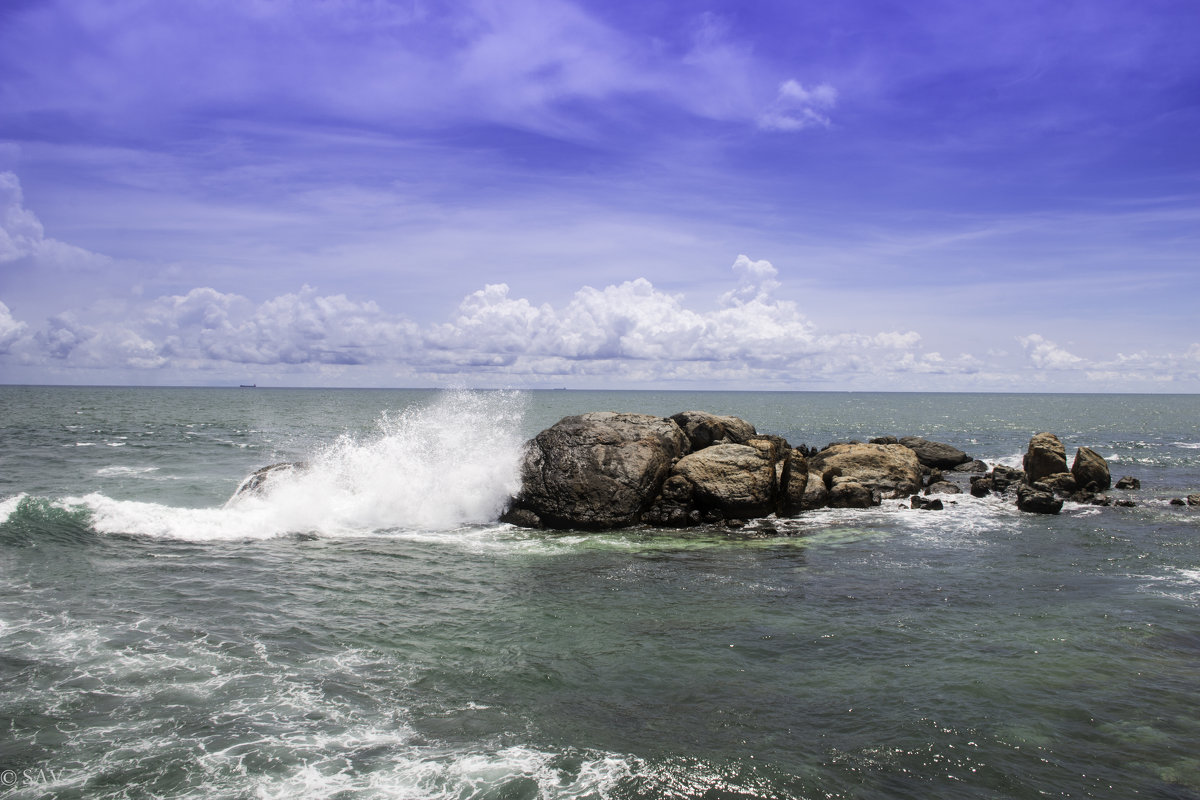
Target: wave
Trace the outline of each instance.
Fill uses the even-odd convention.
[[[308,455],[306,468],[274,473],[258,492],[238,494],[218,508],[182,508],[150,502],[118,500],[98,492],[52,501],[38,499],[39,514],[84,513],[93,531],[108,534],[128,534],[195,541],[261,539],[302,532],[324,536],[366,535],[374,532],[408,530],[440,531],[496,521],[509,497],[519,489],[519,460],[523,443],[521,426],[526,398],[518,392],[448,392],[429,406],[409,408],[397,414],[383,412],[373,435],[363,437],[346,435]],[[0,503],[0,525],[7,525],[22,499],[14,498]]]

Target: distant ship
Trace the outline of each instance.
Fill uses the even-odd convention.
[[[252,384],[246,385],[246,384],[242,384],[239,388],[256,388],[256,384]]]

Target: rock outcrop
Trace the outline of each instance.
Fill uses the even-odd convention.
[[[1054,433],[1036,433],[1031,439],[1024,460],[1023,467],[1029,482],[1035,482],[1047,476],[1068,471],[1064,445]]]
[[[810,472],[815,471],[823,475],[830,470],[838,471],[827,481],[827,488],[833,491],[833,477],[845,478],[873,492],[878,491],[882,497],[905,497],[919,492],[922,484],[922,469],[916,453],[906,446],[894,444],[847,443],[833,445],[809,458]]]
[[[521,466],[522,487],[501,519],[525,527],[604,529],[640,524],[677,527],[718,523],[738,528],[748,519],[793,514],[818,508],[869,508],[888,498],[911,497],[911,508],[929,510],[944,508],[943,501],[930,496],[960,494],[963,471],[985,471],[987,466],[954,447],[916,437],[881,437],[864,444],[857,441],[834,443],[818,452],[805,446],[793,447],[780,436],[757,433],[752,423],[733,417],[688,410],[669,418],[599,411],[565,418],[527,442]],[[993,492],[1015,496],[1017,508],[1030,513],[1058,514],[1065,499],[1102,505],[1127,505],[1099,493],[1112,485],[1106,462],[1093,450],[1080,446],[1069,472],[1062,442],[1051,433],[1040,433],[1031,438],[1022,471],[997,464],[990,472],[970,476],[970,494],[980,498]],[[240,491],[252,491],[275,471],[293,464],[268,466],[249,478]],[[1133,479],[1122,479],[1116,486],[1130,485]]]
[[[522,488],[503,519],[528,526],[536,516],[538,525],[557,528],[603,529],[628,526],[639,522],[670,473],[672,465],[690,449],[687,437],[674,421],[648,415],[610,412],[594,412],[565,418],[528,441],[521,466]]]

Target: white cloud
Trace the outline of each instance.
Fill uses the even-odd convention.
[[[24,208],[22,190],[17,176],[11,172],[0,172],[0,264],[31,256],[37,251],[44,238],[43,226],[32,212]]]
[[[1027,357],[1038,369],[1069,369],[1084,366],[1084,360],[1060,347],[1055,343],[1038,334],[1032,334],[1017,338],[1024,348]]]
[[[5,354],[11,351],[14,345],[24,337],[28,328],[27,324],[14,318],[6,304],[0,301],[0,354]]]
[[[765,110],[758,120],[759,127],[766,130],[795,131],[817,126],[827,127],[832,123],[827,112],[837,104],[837,90],[829,84],[822,83],[811,89],[807,89],[795,79],[789,79],[781,84],[774,102]]]

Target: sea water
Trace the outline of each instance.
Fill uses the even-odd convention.
[[[0,796],[18,798],[799,798],[1200,797],[1200,509],[1168,502],[1200,489],[1200,403],[1195,396],[634,392],[438,392],[430,391],[0,387]],[[1115,474],[1140,478],[1133,509],[1067,505],[1059,516],[1024,515],[999,497],[948,496],[945,511],[914,511],[900,500],[866,511],[821,510],[747,529],[530,532],[494,522],[517,483],[521,442],[565,415],[596,409],[668,414],[693,409],[740,416],[796,445],[910,433],[950,443],[988,462],[1017,466],[1030,434],[1044,429],[1103,454]],[[261,495],[232,496],[241,481],[259,466],[307,461]]]

